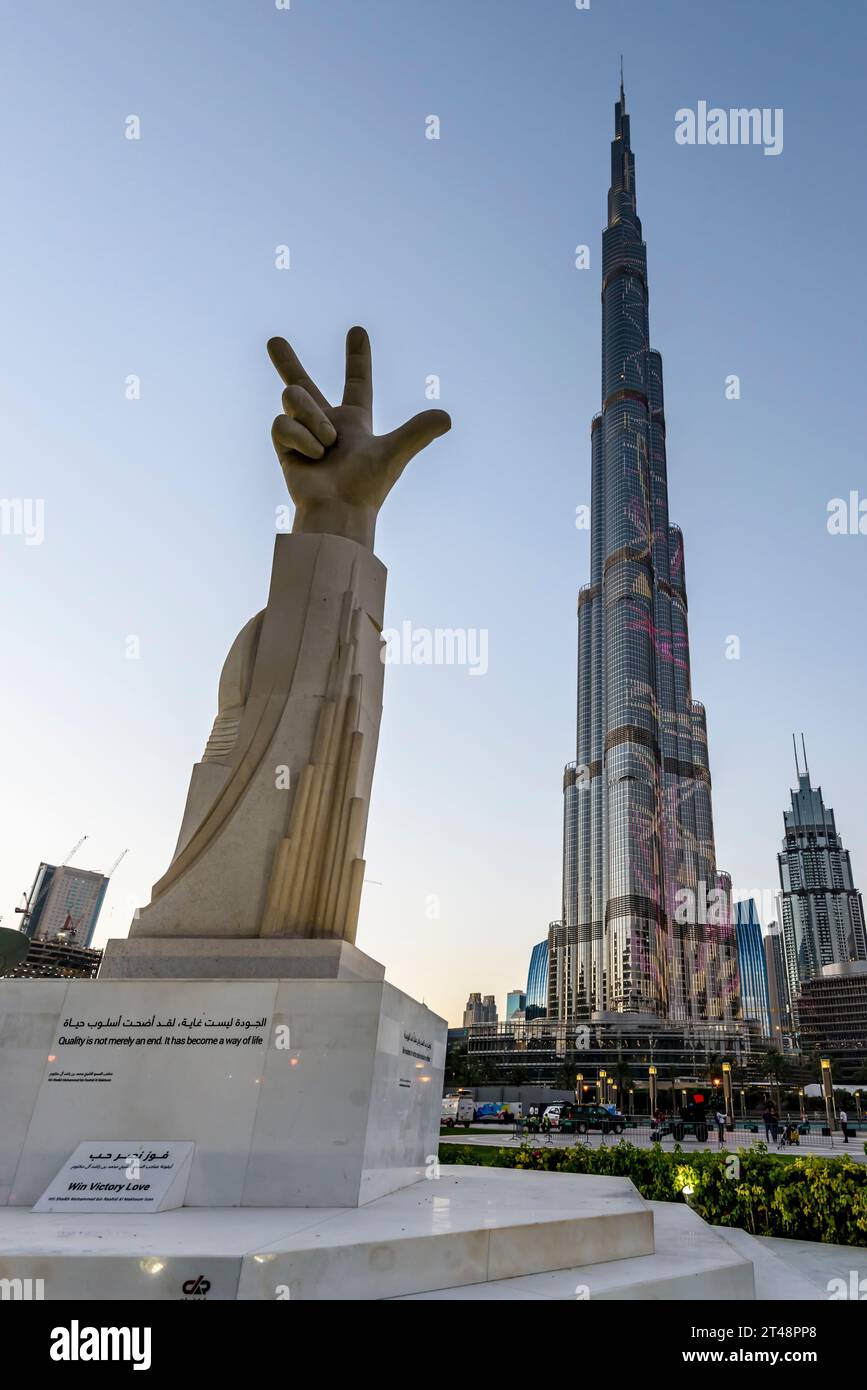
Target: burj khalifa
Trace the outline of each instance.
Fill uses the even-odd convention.
[[[737,963],[730,907],[730,882],[716,867],[705,709],[692,697],[683,535],[669,519],[662,357],[650,346],[646,247],[637,210],[635,166],[622,75],[611,152],[611,182],[602,258],[602,407],[591,423],[591,580],[580,589],[578,611],[577,757],[567,765],[564,780],[563,916],[550,933],[549,1016],[564,1020],[628,1014],[682,1021],[731,1018],[738,1013]]]

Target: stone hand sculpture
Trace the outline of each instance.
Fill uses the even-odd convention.
[[[365,330],[356,326],[347,335],[345,389],[341,406],[332,407],[305,371],[290,345],[282,337],[269,340],[268,348],[272,362],[286,384],[282,400],[284,413],[276,418],[271,435],[296,509],[293,533],[321,533],[344,536],[372,550],[377,513],[410,459],[450,428],[450,417],[442,410],[425,410],[388,435],[375,436],[372,431],[372,372],[370,340]]]
[[[296,510],[292,534],[277,535],[268,605],[243,628],[228,654],[220,681],[218,713],[201,762],[195,765],[173,862],[131,927],[130,938],[330,938],[354,943],[364,870],[363,849],[381,711],[383,667],[381,654],[386,571],[372,551],[377,513],[409,460],[450,427],[449,417],[440,410],[427,410],[384,437],[372,434],[371,349],[366,331],[356,327],[348,333],[345,392],[340,406],[329,405],[284,339],[271,339],[268,350],[287,387],[271,434]]]

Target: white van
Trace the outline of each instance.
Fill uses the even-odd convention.
[[[441,1111],[441,1125],[448,1128],[462,1125],[467,1129],[474,1118],[475,1108],[473,1098],[467,1095],[452,1095],[443,1097]]]

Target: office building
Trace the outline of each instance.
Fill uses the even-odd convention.
[[[524,1015],[526,1004],[526,994],[524,990],[520,989],[516,989],[507,993],[506,1010],[506,1020],[511,1019],[517,1015]]]
[[[847,1069],[854,1069],[855,1080],[864,1080],[864,1067],[867,1062],[867,960],[822,966],[819,974],[801,982],[795,1004],[795,1020],[801,1051],[806,1054],[820,1052],[847,1064]]]
[[[867,960],[867,943],[862,896],[854,884],[850,858],[836,827],[834,811],[825,805],[821,787],[812,786],[802,735],[803,772],[794,745],[798,788],[791,791],[791,810],[784,813],[784,838],[778,861],[781,890],[778,907],[790,996],[794,1002],[804,981],[820,976],[823,967]]]
[[[769,1040],[772,1036],[771,1011],[768,986],[767,964],[761,926],[755,901],[751,899],[735,903],[735,918],[740,984],[740,994],[743,1017],[757,1021],[760,1025],[762,1036]]]
[[[530,959],[526,991],[525,1017],[529,1020],[546,1017],[548,1004],[548,967],[549,951],[548,938],[534,945]]]
[[[80,947],[89,948],[109,882],[107,875],[97,871],[88,871],[65,865],[58,866],[43,862],[39,866],[23,915],[25,932],[34,940],[51,941],[57,939],[73,941]]]
[[[482,996],[479,992],[470,994],[464,1011],[463,1027],[467,1028],[482,1024],[498,1024],[498,1015],[495,999],[493,995]]]

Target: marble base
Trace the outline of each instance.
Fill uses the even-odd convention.
[[[683,1204],[645,1203],[627,1179],[461,1166],[431,1169],[428,1179],[352,1211],[198,1211],[190,1208],[146,1218],[37,1216],[17,1209],[0,1210],[0,1279],[43,1279],[45,1299],[85,1301],[202,1299],[260,1301],[414,1299],[445,1301],[512,1300],[650,1300],[749,1301],[755,1297],[753,1264]]]
[[[418,1180],[437,1151],[447,1023],[386,982],[312,978],[297,980],[144,980],[0,981],[0,1200],[12,1206],[32,1206],[80,1142],[119,1141],[129,1134],[196,1144],[185,1204],[194,1207],[356,1207]]]
[[[346,941],[326,939],[262,938],[230,938],[137,937],[108,940],[99,972],[100,981],[113,979],[222,980],[326,979],[346,981],[382,981],[385,974],[383,966]]]
[[[210,1284],[208,1298],[260,1301],[394,1298],[427,1290],[456,1288],[579,1264],[631,1258],[653,1251],[652,1214],[629,1180],[466,1167],[432,1169],[428,1179],[355,1210],[202,1212],[189,1209],[142,1218],[41,1216],[9,1209],[0,1213],[0,1277],[44,1279],[46,1299],[178,1299],[185,1283],[200,1276]]]

